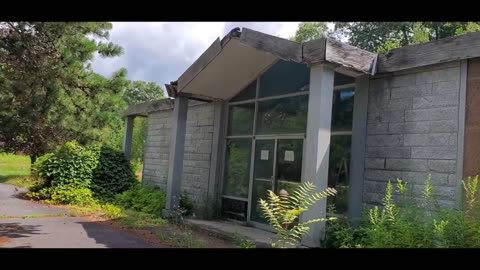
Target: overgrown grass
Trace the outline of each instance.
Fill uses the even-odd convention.
[[[30,160],[29,156],[0,153],[0,183],[4,183],[18,186],[28,188],[34,183],[28,176],[30,175]]]

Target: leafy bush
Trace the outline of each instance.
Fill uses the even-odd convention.
[[[115,205],[108,203],[101,207],[105,217],[112,219],[115,219],[124,216],[124,214],[121,208]]]
[[[89,188],[92,177],[92,174],[98,163],[98,159],[95,152],[81,146],[75,142],[67,142],[53,153],[47,154],[39,158],[39,159],[34,166],[34,170],[38,176],[46,180],[46,187],[55,187],[61,185],[73,184],[81,188]]]
[[[352,227],[348,223],[340,224],[334,224],[327,232],[327,244],[331,247],[361,247],[384,248],[439,248],[480,247],[480,221],[477,217],[478,213],[478,177],[469,178],[462,183],[465,193],[465,203],[463,209],[443,208],[438,205],[435,199],[435,191],[428,177],[426,183],[421,201],[415,201],[412,197],[407,195],[407,186],[401,180],[397,180],[395,192],[392,184],[388,181],[381,211],[379,207],[371,208],[359,227]],[[393,200],[394,193],[398,193],[400,197],[398,202]]]
[[[303,222],[298,221],[299,216],[304,212],[312,205],[318,201],[326,198],[329,196],[335,195],[336,191],[332,188],[328,188],[322,192],[315,192],[315,185],[310,182],[304,182],[295,189],[291,195],[282,190],[278,196],[270,190],[268,192],[268,202],[260,198],[259,202],[264,215],[277,233],[277,239],[272,243],[272,247],[277,247],[281,248],[298,246],[301,239],[302,235],[308,233],[309,229],[308,225],[319,222],[332,220],[336,218],[322,218],[310,220]]]
[[[117,194],[121,193],[127,190],[137,183],[134,173],[128,161],[122,152],[106,147],[102,147],[99,152],[98,161],[99,161],[97,166],[93,171],[93,173],[91,189],[96,197],[108,199],[112,198]]]
[[[61,185],[54,188],[51,194],[51,201],[55,203],[69,204],[73,205],[84,206],[88,206],[96,204],[96,200],[93,198],[93,194],[91,190],[83,187],[79,187],[75,184],[69,184],[65,185]]]
[[[34,173],[39,177],[45,179],[44,187],[54,189],[45,189],[40,192],[41,188],[37,188],[28,196],[33,199],[51,199],[56,202],[73,204],[74,202],[89,203],[90,198],[86,190],[91,190],[94,196],[101,199],[111,199],[116,195],[128,189],[133,185],[137,183],[133,172],[128,161],[125,158],[122,152],[106,147],[94,146],[88,147],[84,147],[75,142],[68,142],[52,153],[47,154],[39,158],[33,167]],[[85,202],[82,202],[78,196],[82,196],[82,194],[86,196]],[[49,194],[56,197],[48,197]],[[75,192],[73,189],[79,189]]]
[[[115,201],[116,204],[126,209],[130,209],[153,215],[160,216],[162,209],[164,209],[166,201],[166,193],[162,190],[156,187],[144,186],[145,187],[137,186],[116,196]]]

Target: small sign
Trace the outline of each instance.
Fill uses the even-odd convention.
[[[287,161],[294,161],[294,151],[287,150],[285,151],[284,160]]]
[[[261,150],[261,160],[268,160],[269,158],[269,150]]]

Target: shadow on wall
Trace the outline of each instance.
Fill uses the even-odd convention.
[[[104,221],[102,222],[76,222],[82,225],[89,238],[94,239],[96,243],[104,245],[107,248],[154,248],[156,247],[132,235],[122,232],[118,231],[107,225],[111,221]]]

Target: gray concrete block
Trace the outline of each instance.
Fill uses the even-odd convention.
[[[388,132],[394,134],[399,134],[418,133],[427,133],[430,131],[430,127],[429,122],[406,122],[404,123],[392,123],[388,124]]]
[[[456,159],[457,155],[457,147],[455,146],[426,146],[422,147],[420,146],[418,147],[412,147],[411,157],[414,158],[438,159]]]
[[[368,135],[366,145],[369,146],[399,146],[403,145],[403,135]]]
[[[459,99],[458,94],[452,94],[448,95],[440,95],[430,96],[418,97],[413,100],[413,109],[430,108],[440,107],[457,106],[459,102]]]
[[[454,119],[456,120],[449,120],[433,121],[429,123],[430,127],[430,132],[435,133],[446,133],[457,132],[458,130],[458,120]]]
[[[367,133],[370,134],[387,134],[389,133],[388,129],[389,125],[388,123],[383,123],[385,124],[368,124],[367,127]]]
[[[385,167],[385,159],[383,158],[366,158],[365,161],[365,168],[374,169],[384,169]]]
[[[366,157],[373,158],[410,158],[411,156],[411,148],[409,147],[366,147]]]
[[[390,92],[391,93],[390,95],[391,99],[408,98],[408,97],[412,98],[413,97],[426,96],[431,94],[432,92],[432,84],[424,84],[422,85],[417,85],[405,87],[400,87],[392,88]]]
[[[442,95],[453,94],[457,94],[459,93],[460,85],[459,80],[452,80],[454,81],[437,82],[432,84],[432,95]]]
[[[427,171],[428,166],[427,165],[427,160],[425,159],[399,159],[387,158],[386,161],[386,169],[389,170],[413,171],[422,172]]]
[[[405,121],[405,111],[403,110],[397,110],[399,111],[395,111],[375,112],[368,112],[368,124],[388,123],[393,122],[401,122]]]
[[[365,172],[365,179],[372,180],[374,180],[388,182],[389,180],[394,181],[399,178],[402,178],[403,173],[400,171],[380,170],[370,169],[366,169]]]
[[[402,176],[400,178],[404,181],[408,183],[415,184],[425,184],[428,176],[430,173],[431,177],[431,181],[432,185],[437,185],[448,186],[448,180],[449,174],[440,173],[420,172],[402,172]]]
[[[405,121],[418,121],[441,120],[453,120],[458,118],[458,107],[444,107],[442,108],[437,108],[421,109],[409,110],[405,111]]]
[[[431,134],[404,134],[404,145],[407,146],[457,146],[457,133],[433,133]]]
[[[455,173],[456,171],[456,164],[457,166],[456,160],[429,160],[428,163],[428,167],[429,171],[433,172],[450,173]]]

